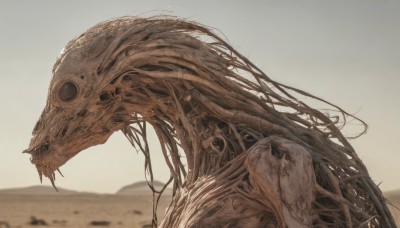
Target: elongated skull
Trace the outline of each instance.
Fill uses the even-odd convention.
[[[201,41],[186,33],[183,28],[190,31],[191,23],[185,24],[178,20],[153,20],[124,17],[98,24],[68,43],[59,56],[53,68],[51,82],[49,88],[47,103],[39,120],[35,126],[29,148],[23,152],[32,154],[31,162],[35,164],[40,176],[44,175],[54,182],[54,172],[79,152],[91,146],[103,143],[108,139],[113,132],[126,127],[136,121],[146,121],[151,123],[154,116],[167,122],[173,118],[164,118],[164,113],[158,112],[160,103],[172,116],[176,115],[175,111],[166,107],[171,103],[166,91],[169,87],[163,82],[162,77],[173,77],[178,87],[182,87],[181,78],[183,73],[193,72],[201,68],[189,62],[204,58],[204,52],[215,58],[220,56],[208,50]],[[188,50],[193,53],[187,55]]]
[[[104,62],[104,56],[108,54],[107,50],[115,39],[118,34],[124,31],[124,27],[129,20],[120,20],[116,26],[109,26],[112,22],[107,22],[96,26],[67,44],[55,63],[52,73],[52,79],[49,87],[47,103],[33,131],[33,136],[28,149],[23,151],[32,155],[31,162],[36,165],[40,176],[44,175],[54,181],[54,171],[80,151],[91,146],[104,143],[113,132],[128,124],[132,113],[122,106],[123,88],[117,86],[112,81],[115,75],[101,68],[107,66],[108,62]]]

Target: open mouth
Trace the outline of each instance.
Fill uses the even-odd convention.
[[[49,158],[50,150],[51,152],[49,143],[45,143],[41,144],[38,146],[24,150],[23,153],[26,153],[31,154],[30,162],[35,165],[37,169],[39,176],[41,184],[42,182],[43,175],[48,178],[51,182],[56,191],[58,191],[57,187],[55,185],[55,171],[59,172],[61,176],[63,176],[60,170],[59,171],[59,166],[53,162]]]
[[[43,143],[38,146],[31,149],[32,148],[29,148],[23,151],[23,153],[27,153],[32,155],[31,161],[34,165],[36,160],[40,160],[42,158],[47,154],[49,153],[49,144],[47,143]]]

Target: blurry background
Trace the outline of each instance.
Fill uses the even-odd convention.
[[[255,63],[273,79],[309,92],[334,103],[367,122],[370,128],[367,134],[351,142],[369,170],[372,177],[384,191],[400,188],[399,173],[400,152],[398,148],[400,105],[400,2],[395,0],[311,1],[169,1],[101,1],[97,0],[85,1],[23,1],[1,0],[0,8],[0,189],[36,185],[40,183],[34,166],[30,164],[28,155],[20,153],[28,146],[32,130],[45,104],[53,63],[63,47],[67,42],[98,22],[120,16],[128,15],[149,16],[159,14],[173,15],[196,21],[220,30],[228,38],[231,45]],[[61,168],[66,178],[57,178],[56,184],[63,188],[101,193],[112,193],[127,184],[144,179],[144,160],[142,154],[137,154],[121,133],[117,132],[104,144],[83,151]],[[164,182],[168,180],[169,174],[160,151],[156,150],[152,153],[156,179]],[[359,130],[354,122],[348,134],[352,135],[352,128]],[[157,145],[157,140],[153,137],[152,144]]]

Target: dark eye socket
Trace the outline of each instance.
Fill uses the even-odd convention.
[[[77,95],[78,90],[75,84],[71,82],[66,82],[60,87],[59,92],[59,98],[63,101],[70,101],[74,99]]]

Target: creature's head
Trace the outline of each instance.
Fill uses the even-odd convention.
[[[219,91],[216,80],[223,81],[231,72],[228,67],[233,58],[228,57],[227,52],[222,52],[217,44],[211,45],[199,39],[199,34],[211,34],[208,30],[200,26],[179,20],[166,18],[142,19],[131,17],[124,17],[98,24],[68,43],[58,58],[53,68],[47,103],[40,118],[35,127],[29,148],[23,152],[31,154],[31,160],[36,166],[40,176],[44,175],[53,182],[55,171],[83,149],[105,142],[112,133],[120,129],[128,129],[123,133],[130,131],[127,126],[136,121],[147,121],[153,125],[168,122],[160,128],[160,134],[168,134],[166,142],[175,145],[167,146],[177,152],[179,143],[175,142],[177,127],[171,127],[171,121],[180,126],[185,122],[176,117],[179,113],[194,108],[194,100],[189,98],[188,90],[194,91],[197,86],[206,86],[215,91]],[[180,143],[186,145],[186,151],[191,151],[189,143]],[[188,135],[181,130],[181,137]],[[184,103],[182,108],[180,102]]]
[[[102,24],[89,30],[85,33],[71,41],[63,50],[54,66],[48,93],[47,103],[39,120],[34,128],[29,148],[23,152],[31,154],[31,160],[36,166],[40,176],[44,175],[54,182],[54,171],[82,150],[94,145],[104,143],[112,133],[128,125],[132,113],[123,107],[123,88],[119,87],[112,81],[115,75],[103,69],[109,63],[104,61],[104,57],[118,32],[122,32],[122,26],[109,26]],[[104,27],[112,27],[106,31]]]
[[[172,78],[174,86],[182,87],[182,74],[212,68],[194,65],[203,63],[199,59],[211,53],[202,42],[185,32],[191,30],[194,25],[176,20],[158,19],[150,20],[131,17],[123,17],[96,25],[78,37],[69,42],[63,50],[54,65],[48,93],[47,103],[39,120],[34,128],[30,146],[23,152],[31,154],[31,161],[36,166],[40,176],[44,175],[54,182],[55,172],[70,159],[81,151],[92,146],[103,143],[117,130],[124,129],[135,121],[143,121],[152,122],[155,116],[162,121],[170,120],[157,111],[161,106],[172,115],[176,115],[175,109],[170,109],[171,100],[167,90],[176,91],[159,77]],[[175,132],[172,127],[165,131]],[[192,80],[198,76],[191,75]],[[189,50],[192,55],[187,55]]]

